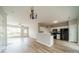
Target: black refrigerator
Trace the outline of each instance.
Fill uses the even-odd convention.
[[[60,40],[63,40],[68,41],[69,39],[69,29],[67,28],[62,28],[64,29],[60,29]]]

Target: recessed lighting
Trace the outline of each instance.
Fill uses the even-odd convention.
[[[53,21],[53,23],[58,23],[58,21]]]

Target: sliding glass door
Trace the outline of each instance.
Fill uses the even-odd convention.
[[[21,25],[16,25],[8,24],[7,27],[7,45],[11,45],[9,46],[17,44],[15,45],[17,45],[21,43],[21,40],[23,42],[28,36],[29,35],[28,32],[28,27]]]

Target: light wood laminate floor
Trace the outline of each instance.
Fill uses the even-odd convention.
[[[74,49],[67,46],[67,44],[66,46],[64,45],[69,43],[70,42],[67,42],[59,40],[55,40],[55,42],[53,46],[52,47],[48,47],[35,41],[34,39],[28,38],[23,39],[17,38],[12,38],[14,39],[10,38],[8,40],[8,44],[7,48],[2,52],[7,53],[72,53],[70,52],[74,53],[77,52],[78,54],[79,50]],[[71,42],[70,44],[72,45]]]

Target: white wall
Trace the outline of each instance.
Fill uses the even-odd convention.
[[[59,30],[63,28],[68,28],[68,26],[61,26],[59,27],[52,27],[51,30],[54,29],[58,29]]]
[[[7,37],[6,26],[7,22],[5,21],[7,20],[6,16],[7,16],[2,7],[0,7],[0,51],[5,48],[6,48],[7,42]]]
[[[36,34],[37,36],[38,30],[38,21],[32,20],[28,22],[30,23],[28,24],[29,26],[29,36],[33,38],[37,39]]]
[[[78,18],[78,45],[79,43],[79,16]]]
[[[43,31],[43,33],[49,33],[51,29],[47,27],[40,27],[40,31]]]
[[[76,42],[77,42],[78,37],[77,36],[77,31],[78,33],[77,28],[77,19],[75,19],[70,21],[69,22],[69,41]]]

